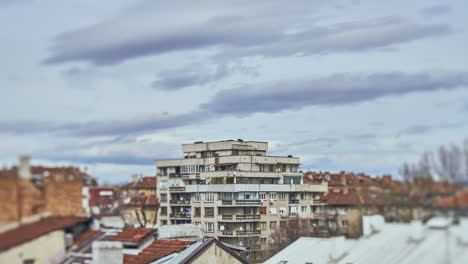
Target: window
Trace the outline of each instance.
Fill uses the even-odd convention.
[[[277,213],[277,208],[270,208],[269,210],[269,214],[274,215],[278,214]]]
[[[259,211],[261,215],[262,214],[266,214],[267,209],[266,211],[267,208],[265,207],[260,207]]]
[[[251,198],[251,194],[250,193],[246,193],[245,196],[245,200],[250,200]]]
[[[269,172],[274,172],[274,165],[269,165]]]
[[[167,220],[162,220],[161,223],[161,225],[167,225]]]
[[[264,172],[265,170],[264,164],[259,164],[259,170],[260,172]]]
[[[286,228],[287,224],[287,221],[280,221],[280,228]]]
[[[214,217],[214,207],[206,207],[204,208],[205,212],[205,217]]]
[[[27,260],[23,260],[23,264],[34,264],[35,262],[35,260],[33,259],[25,259]]]
[[[259,193],[259,199],[262,200],[266,200],[266,193]]]
[[[214,202],[214,193],[205,193],[205,202]]]
[[[214,232],[214,223],[212,222],[205,222],[204,225],[204,231],[207,232]]]
[[[338,208],[338,214],[342,215],[346,215],[347,213],[347,208],[343,207],[345,208]]]
[[[167,194],[161,194],[161,202],[167,202]]]
[[[302,213],[306,213],[307,211],[307,206],[301,206],[301,211]]]
[[[201,224],[201,222],[194,222],[192,223],[196,226],[200,226]]]
[[[293,180],[293,184],[301,184],[301,179],[299,178],[294,178]]]
[[[348,224],[348,220],[342,220],[341,222],[341,226],[347,228],[349,223]]]
[[[307,196],[306,193],[301,193],[300,196],[301,201],[302,200],[306,200],[307,199],[306,196]]]
[[[168,207],[161,207],[161,214],[162,216],[166,216],[168,211],[167,208]]]
[[[261,244],[265,245],[267,242],[267,237],[261,237],[260,240],[260,244]]]
[[[232,155],[239,155],[239,150],[232,150]]]
[[[264,231],[265,229],[266,231],[266,227],[267,223],[265,222],[260,222],[259,224],[260,230]]]
[[[276,229],[276,226],[277,222],[275,221],[270,221],[270,230],[272,230]]]
[[[282,200],[286,200],[286,193],[279,193],[279,199]]]
[[[196,202],[200,202],[201,200],[200,193],[194,193],[194,196],[193,201]]]
[[[200,217],[201,215],[201,208],[199,207],[194,207],[194,217]]]
[[[286,215],[287,214],[286,210],[287,209],[283,207],[279,209],[279,213],[282,215]]]
[[[272,200],[276,200],[277,198],[277,194],[275,191],[274,193],[270,193],[270,199]]]

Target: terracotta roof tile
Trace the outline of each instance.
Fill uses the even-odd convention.
[[[175,253],[177,253],[183,250],[195,241],[170,240],[156,240],[142,251],[136,256],[124,255],[124,264],[146,264]]]
[[[85,233],[80,236],[74,243],[74,245],[78,246],[90,239],[96,234],[100,232],[101,231],[97,230],[90,229]]]
[[[130,228],[125,228],[115,236],[110,239],[110,240],[115,241],[128,242],[132,242],[139,243],[144,239],[149,236],[153,234],[156,230],[151,228],[140,228],[142,227],[137,228],[133,228],[129,227]]]
[[[146,205],[149,210],[148,206],[149,207],[153,207],[155,208],[159,206],[159,205],[156,194],[145,195],[143,193],[139,195],[141,196],[136,196],[131,198],[130,202],[127,204],[126,205],[127,208],[142,208],[144,204],[145,205]]]
[[[329,188],[329,190],[323,197],[328,205],[359,205],[361,202],[357,193],[355,189],[351,187],[332,187],[334,188]]]
[[[142,189],[155,189],[156,187],[156,177],[154,176],[148,176],[140,179],[135,183],[134,184],[131,188]]]
[[[73,216],[62,216],[60,217],[48,217],[32,223],[22,225],[14,229],[9,230],[0,234],[0,251],[2,251],[21,244],[29,241],[54,231],[63,229],[83,222],[90,221],[90,218]]]

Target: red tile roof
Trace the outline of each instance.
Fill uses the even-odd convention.
[[[151,236],[156,230],[157,229],[147,228],[141,228],[143,227],[134,228],[128,227],[130,228],[125,228],[115,236],[110,239],[110,240],[114,241],[127,242],[132,242],[139,243],[149,236]]]
[[[157,240],[147,247],[136,256],[132,256],[126,255],[124,257],[124,264],[146,264],[175,253],[177,253],[183,250],[193,243],[195,242],[193,241],[169,240]]]
[[[332,187],[334,188],[329,188],[328,192],[324,195],[323,196],[323,197],[328,205],[357,205],[361,204],[361,202],[357,193],[355,189],[351,187]]]
[[[73,216],[62,216],[60,217],[48,217],[32,223],[22,225],[14,229],[9,230],[0,234],[0,251],[6,250],[13,247],[32,240],[54,231],[64,229],[75,225],[84,222],[92,221],[90,218]]]
[[[135,183],[134,184],[131,188],[140,189],[155,189],[156,187],[156,177],[154,176],[148,176],[140,179]]]
[[[141,196],[136,196],[131,198],[130,202],[125,206],[128,208],[142,208],[144,204],[148,210],[152,207],[156,209],[159,205],[156,194],[145,195],[143,193],[139,195]]]
[[[101,231],[97,230],[90,229],[85,233],[80,236],[76,241],[75,239],[74,245],[78,246],[85,242],[91,238],[96,234],[100,232]]]

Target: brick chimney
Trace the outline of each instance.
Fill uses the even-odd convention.
[[[345,171],[341,171],[340,176],[340,181],[341,185],[346,186],[347,184],[346,176],[346,172]]]
[[[20,155],[19,162],[20,162],[19,165],[18,174],[20,179],[30,180],[32,177],[32,175],[30,165],[30,157],[25,155],[21,156]]]

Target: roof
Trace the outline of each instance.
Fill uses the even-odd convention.
[[[131,187],[129,188],[140,189],[155,189],[156,187],[156,176],[148,176],[141,178],[137,181],[129,186]]]
[[[359,197],[355,189],[351,187],[331,187],[333,188],[329,188],[328,192],[322,196],[326,201],[327,205],[356,205],[361,204],[360,198]]]
[[[155,240],[147,247],[136,256],[138,257],[130,257],[127,255],[124,256],[125,259],[125,263],[138,264],[146,264],[170,255],[174,253],[177,253],[185,249],[195,241],[168,240]]]
[[[301,238],[263,263],[266,264],[276,264],[282,261],[289,261],[286,263],[303,263],[326,264],[330,263],[330,254],[334,254],[336,257],[332,263],[341,264],[353,263],[368,264],[374,263],[387,264],[399,263],[400,264],[409,264],[422,263],[426,264],[451,263],[468,263],[468,251],[465,243],[468,232],[468,225],[454,226],[449,226],[450,237],[446,230],[436,229],[432,229],[427,226],[422,226],[417,230],[414,225],[398,223],[386,223],[379,232],[367,237],[363,237],[359,239],[345,239],[331,238]],[[409,238],[419,232],[422,234],[422,239],[415,242]],[[448,251],[446,245],[451,246]]]
[[[137,227],[139,228],[128,227],[130,228],[125,228],[115,236],[110,239],[112,241],[128,242],[132,243],[136,243],[138,244],[142,242],[143,240],[152,235],[157,231],[155,230],[157,229]]]
[[[158,207],[159,205],[156,194],[145,195],[143,193],[138,196],[132,197],[129,203],[125,205],[125,207],[130,208],[142,208],[143,206],[150,207]]]
[[[76,225],[80,223],[87,222],[91,221],[91,219],[86,217],[68,216],[56,216],[44,218],[36,222],[31,223],[22,225],[14,229],[9,230],[3,233],[0,233],[0,251],[6,250],[13,247],[40,237],[51,232],[67,228]]]
[[[242,263],[248,264],[248,262],[239,256],[226,246],[225,245],[214,238],[208,238],[208,239],[198,246],[193,250],[184,258],[179,262],[176,262],[182,264],[186,264],[190,263],[208,249],[210,245],[214,243],[221,248],[238,260],[241,264]]]

